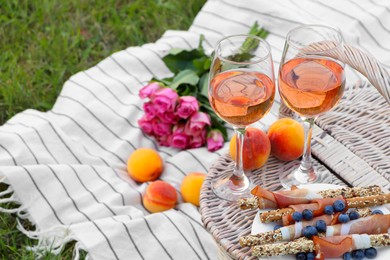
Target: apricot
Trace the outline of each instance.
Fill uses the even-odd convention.
[[[200,199],[200,192],[202,184],[206,176],[206,174],[195,172],[193,172],[184,177],[182,181],[180,190],[184,201],[187,202],[194,204],[195,206],[199,206],[200,204],[199,197]]]
[[[269,140],[267,134],[261,130],[257,128],[252,127],[248,127],[246,131],[244,136],[243,159],[243,166],[244,170],[253,170],[262,167],[267,161],[269,157],[271,149],[271,145]],[[230,142],[230,154],[234,161],[235,160],[236,154],[236,136],[234,135]]]
[[[158,180],[151,183],[147,188],[145,193],[143,197],[143,204],[145,208],[149,211],[153,213],[160,212],[171,209],[176,205],[178,196],[176,190],[172,185],[168,183],[163,181]]]
[[[132,153],[129,158],[127,163],[128,173],[130,177],[139,182],[144,182],[156,180],[161,174],[163,170],[163,162],[158,152],[153,149],[149,148],[139,148]]]
[[[276,121],[272,124],[268,130],[268,136],[271,143],[271,154],[277,158],[283,161],[289,161],[294,160],[298,158],[303,154],[304,146],[304,129],[302,125],[294,119],[288,118],[283,118]]]

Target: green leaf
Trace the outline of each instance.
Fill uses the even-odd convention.
[[[209,73],[207,72],[208,73],[204,73],[201,77],[199,81],[199,89],[201,94],[207,97],[208,97],[208,93],[209,77]]]
[[[215,113],[210,113],[211,122],[212,126],[213,129],[217,129],[220,130],[223,136],[225,141],[228,139],[227,132],[224,121],[219,118]]]
[[[205,70],[209,70],[211,65],[212,61],[210,57],[207,57],[207,60],[205,61],[203,69]]]
[[[170,88],[175,89],[179,86],[179,85],[184,84],[196,85],[199,81],[199,76],[192,70],[190,70],[186,69],[188,70],[183,70],[178,73],[173,79],[172,83],[170,84]]]
[[[196,59],[193,60],[193,65],[196,70],[196,71],[198,75],[202,75],[203,73],[207,72],[209,68],[205,69],[207,66],[206,62],[207,63],[209,59],[207,56],[203,56],[203,57]]]
[[[205,57],[203,50],[194,49],[189,51],[185,50],[181,50],[181,51],[176,50],[172,53],[169,54],[163,58],[164,63],[165,63],[170,70],[175,74],[176,74],[182,70],[190,69],[191,70],[197,70],[193,63],[194,60],[200,58]]]
[[[182,52],[186,50],[185,49],[177,48],[172,48],[171,50],[170,48],[169,55],[177,55]]]
[[[169,78],[166,78],[162,79],[152,78],[152,81],[151,79],[150,83],[152,82],[156,82],[162,84],[164,86],[168,86],[172,83],[173,77]]]
[[[196,97],[198,92],[197,87],[194,85],[184,84],[182,84],[178,86],[176,90],[179,96],[192,96]]]

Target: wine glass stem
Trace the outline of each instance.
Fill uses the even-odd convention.
[[[314,118],[302,118],[303,120],[305,132],[304,149],[303,157],[302,158],[300,167],[300,171],[304,174],[308,174],[313,172],[312,160],[311,153],[311,147],[312,131],[314,122]]]
[[[243,168],[243,150],[244,142],[245,128],[242,128],[234,127],[234,129],[236,136],[236,152],[235,165],[233,174],[232,179],[231,179],[233,183],[237,185],[235,182],[241,182],[244,177],[245,179],[245,176]],[[234,182],[233,178],[234,179],[236,180]]]

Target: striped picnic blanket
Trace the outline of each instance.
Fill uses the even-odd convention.
[[[15,116],[0,128],[0,181],[10,185],[9,189],[0,193],[0,203],[15,202],[21,204],[20,208],[12,210],[0,208],[4,212],[15,212],[19,218],[28,218],[37,228],[33,231],[25,230],[21,224],[18,228],[31,238],[38,239],[37,245],[31,249],[37,252],[47,249],[57,254],[68,241],[77,240],[74,257],[78,259],[81,248],[88,252],[87,258],[100,259],[217,259],[217,247],[211,235],[203,228],[198,209],[180,198],[176,208],[162,213],[150,214],[142,207],[142,195],[149,183],[139,184],[128,177],[126,170],[126,161],[131,152],[140,147],[151,147],[157,149],[165,161],[165,169],[160,179],[170,183],[179,191],[180,182],[187,173],[195,171],[206,173],[210,166],[227,148],[211,153],[204,148],[182,151],[165,147],[158,147],[154,140],[143,134],[136,122],[143,115],[142,108],[143,101],[138,97],[138,92],[152,77],[163,78],[172,75],[161,60],[173,47],[189,49],[197,47],[200,35],[205,35],[204,47],[210,52],[218,40],[227,35],[247,32],[256,20],[270,32],[267,41],[271,44],[276,72],[280,60],[286,33],[291,29],[301,24],[325,24],[341,29],[347,41],[371,53],[385,64],[390,64],[390,3],[377,0],[354,1],[350,0],[306,0],[296,1],[274,0],[248,0],[244,1],[224,0],[210,0],[204,6],[188,31],[167,31],[158,41],[138,47],[131,47],[113,54],[88,70],[73,75],[65,84],[52,110],[45,112],[27,110]],[[347,83],[352,84],[361,77],[355,72],[349,70]],[[276,118],[271,115],[264,122],[269,123]]]

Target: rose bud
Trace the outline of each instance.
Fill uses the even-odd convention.
[[[186,119],[199,110],[199,106],[198,102],[195,97],[191,96],[183,96],[179,98],[179,103],[176,109],[176,111],[177,115],[181,118]]]
[[[211,123],[209,115],[205,113],[201,112],[197,112],[191,116],[187,122],[185,130],[187,135],[194,136],[196,136],[200,134],[205,127],[207,125],[211,125]]]
[[[146,118],[145,114],[141,119],[138,120],[138,124],[143,132],[149,135],[152,135],[153,133],[153,129],[152,122]]]
[[[208,133],[207,142],[207,146],[208,150],[212,152],[217,150],[223,147],[224,143],[224,139],[222,133],[218,130],[214,129],[216,130],[213,130]]]
[[[177,100],[178,100],[178,94],[173,90],[169,88],[162,88],[154,93],[152,100],[159,114],[166,112],[173,112],[175,108]]]
[[[150,98],[157,90],[159,90],[162,86],[156,82],[153,82],[145,86],[139,91],[139,95],[142,99],[146,98]]]

